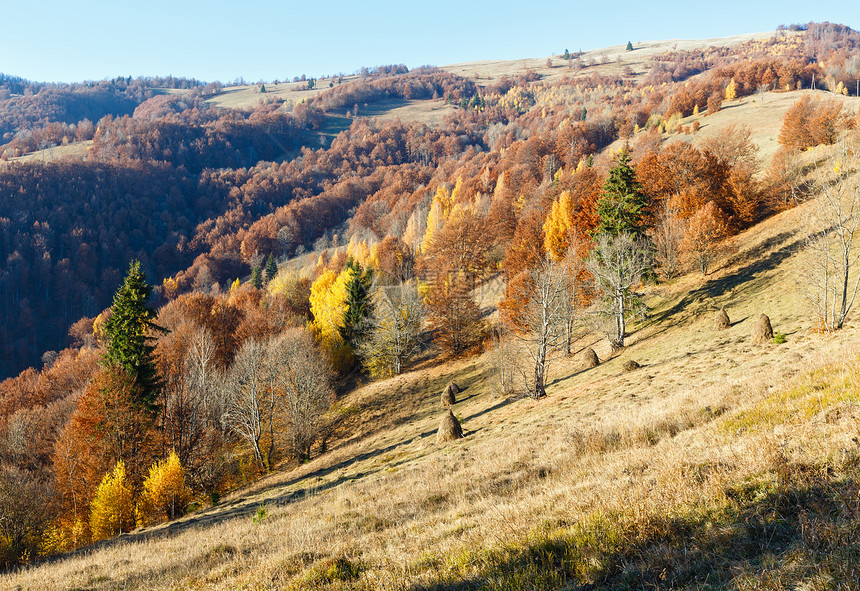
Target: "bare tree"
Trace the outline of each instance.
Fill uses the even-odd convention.
[[[613,237],[603,232],[596,239],[594,248],[587,262],[588,268],[594,277],[596,290],[602,297],[596,308],[598,315],[608,320],[606,333],[614,350],[623,347],[627,331],[627,319],[641,304],[641,299],[633,289],[640,281],[643,274],[652,267],[652,252],[650,244],[646,240],[636,239],[625,232]]]
[[[574,231],[571,238],[570,246],[560,263],[563,274],[564,287],[561,297],[561,321],[564,332],[564,347],[566,355],[571,355],[573,342],[576,338],[576,328],[580,321],[580,315],[585,304],[590,298],[590,291],[586,283],[587,272],[585,262],[579,252],[580,239]]]
[[[53,489],[47,476],[37,472],[31,473],[12,466],[2,465],[0,469],[0,568],[12,566],[18,562],[26,562],[28,558],[37,554],[41,546],[43,533],[51,518],[51,500]]]
[[[295,327],[271,341],[268,358],[274,371],[274,385],[278,395],[279,407],[282,411],[288,447],[293,456],[302,461],[310,458],[312,446],[320,434],[324,414],[332,404],[334,397],[332,388],[333,372],[330,364],[318,348],[309,332]]]
[[[822,330],[831,331],[842,328],[860,287],[860,274],[855,269],[860,256],[860,250],[855,243],[860,223],[860,183],[857,178],[858,162],[845,143],[838,147],[833,167],[837,178],[828,178],[820,168],[817,181],[819,189],[807,221],[806,259],[801,282],[808,300],[820,321]]]
[[[403,365],[421,348],[420,335],[423,318],[423,302],[417,290],[412,283],[403,283],[396,286],[384,287],[376,291],[374,313],[369,331],[369,338],[360,345],[358,353],[371,374],[384,376],[401,374]]]
[[[229,428],[251,446],[256,462],[261,469],[270,469],[268,454],[265,458],[261,450],[261,440],[266,429],[273,433],[274,423],[275,389],[270,387],[271,372],[268,364],[266,344],[250,338],[242,347],[237,355],[223,384],[226,389],[226,412],[223,419]]]
[[[565,336],[564,325],[564,315],[568,289],[568,279],[563,266],[551,259],[544,261],[519,282],[515,289],[517,299],[523,303],[517,321],[517,329],[512,333],[523,345],[523,350],[532,362],[532,370],[527,383],[530,396],[536,399],[546,395],[545,384],[549,364],[557,356],[561,354]]]
[[[493,344],[489,354],[489,360],[492,371],[492,388],[502,396],[509,396],[515,394],[517,390],[516,381],[517,369],[519,365],[519,359],[518,348],[508,333],[501,326],[494,330],[492,338]]]

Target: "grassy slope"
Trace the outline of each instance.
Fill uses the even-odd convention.
[[[790,526],[768,522],[767,509],[817,482],[794,482],[783,467],[831,460],[837,477],[856,447],[858,396],[854,327],[834,337],[813,336],[800,298],[794,293],[796,231],[802,208],[781,214],[734,239],[737,264],[724,266],[705,281],[693,275],[653,291],[653,317],[638,327],[627,350],[593,370],[580,371],[575,360],[556,364],[548,397],[540,401],[493,398],[484,359],[476,358],[423,369],[355,390],[345,400],[363,409],[355,435],[303,467],[270,476],[214,507],[154,530],[124,537],[91,552],[0,579],[0,586],[27,589],[110,589],[139,587],[173,589],[294,588],[495,588],[558,587],[565,582],[657,582],[664,571],[679,584],[706,571],[713,580],[754,581],[766,562],[778,578],[789,576],[780,544],[749,548],[758,533],[745,530],[751,512],[791,540]],[[456,408],[468,437],[460,442],[437,447],[433,433],[440,417],[438,394],[451,378],[466,388]],[[756,314],[769,313],[776,328],[790,335],[785,345],[752,346],[750,335]],[[735,325],[719,334],[712,328],[713,310],[724,304]],[[822,363],[835,363],[842,373],[836,383],[822,371],[797,379]],[[624,374],[621,363],[635,357],[644,367]],[[802,554],[793,556],[808,573],[814,560]],[[687,560],[677,554],[685,540],[691,543]],[[252,518],[263,505],[268,515],[256,524]]]

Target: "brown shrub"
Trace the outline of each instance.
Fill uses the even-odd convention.
[[[765,314],[761,314],[755,326],[753,333],[753,344],[765,344],[771,342],[774,336],[773,331],[769,317]]]
[[[437,432],[437,443],[442,443],[453,440],[459,439],[464,437],[461,425],[451,410],[449,409],[443,417]]]
[[[600,362],[597,355],[592,348],[588,348],[581,354],[583,368],[586,369],[592,368],[598,366]]]
[[[454,383],[452,382],[445,388],[441,396],[441,403],[443,407],[448,407],[454,405],[456,402],[456,396],[460,391],[459,387]]]
[[[723,330],[728,329],[731,325],[730,320],[724,308],[721,308],[717,314],[715,320],[715,330]]]

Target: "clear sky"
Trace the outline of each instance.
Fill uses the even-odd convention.
[[[516,2],[473,0],[437,0],[429,2],[366,0],[337,1],[313,0],[204,0],[0,0],[0,71],[38,81],[80,81],[131,75],[171,75],[226,82],[242,77],[248,82],[352,72],[361,67],[404,62],[409,68],[425,64],[442,65],[464,61],[542,57],[568,49],[575,51],[639,41],[671,39],[695,39],[774,30],[780,24],[829,20],[860,29],[860,2],[727,0],[717,2],[624,0]]]

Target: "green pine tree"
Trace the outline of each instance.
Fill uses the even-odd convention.
[[[131,263],[123,284],[115,294],[110,316],[103,325],[103,331],[107,344],[107,348],[103,358],[103,363],[109,370],[113,367],[121,369],[139,386],[139,397],[137,401],[154,411],[161,385],[153,357],[154,346],[150,344],[153,338],[148,334],[153,331],[167,332],[152,322],[156,317],[155,311],[146,305],[154,289],[146,282],[144,273],[140,270],[140,262],[135,260]]]
[[[635,237],[641,236],[645,230],[645,217],[646,197],[642,191],[642,187],[636,178],[635,168],[630,164],[630,155],[626,149],[622,149],[617,158],[616,165],[610,169],[608,178],[604,184],[601,196],[597,203],[597,211],[600,221],[594,234],[606,233],[612,236],[617,236],[625,232]]]
[[[259,265],[253,265],[250,278],[250,282],[253,287],[260,290],[263,286],[263,273]]]
[[[584,105],[583,107],[580,116],[580,121],[586,121],[587,115],[587,109]]]
[[[628,41],[626,48],[626,51],[633,51],[634,49],[631,41]]]
[[[351,272],[346,284],[346,309],[344,313],[344,326],[340,329],[341,337],[354,349],[362,342],[368,327],[368,322],[373,314],[373,305],[370,292],[372,281],[372,270],[363,268],[360,263],[351,258],[347,262],[347,269]]]
[[[267,283],[271,281],[277,275],[278,271],[278,267],[277,263],[273,254],[270,254],[266,263],[265,268],[265,278]]]
[[[565,50],[562,57],[563,57],[564,60],[566,60],[570,59],[570,53],[568,49],[565,49]]]

